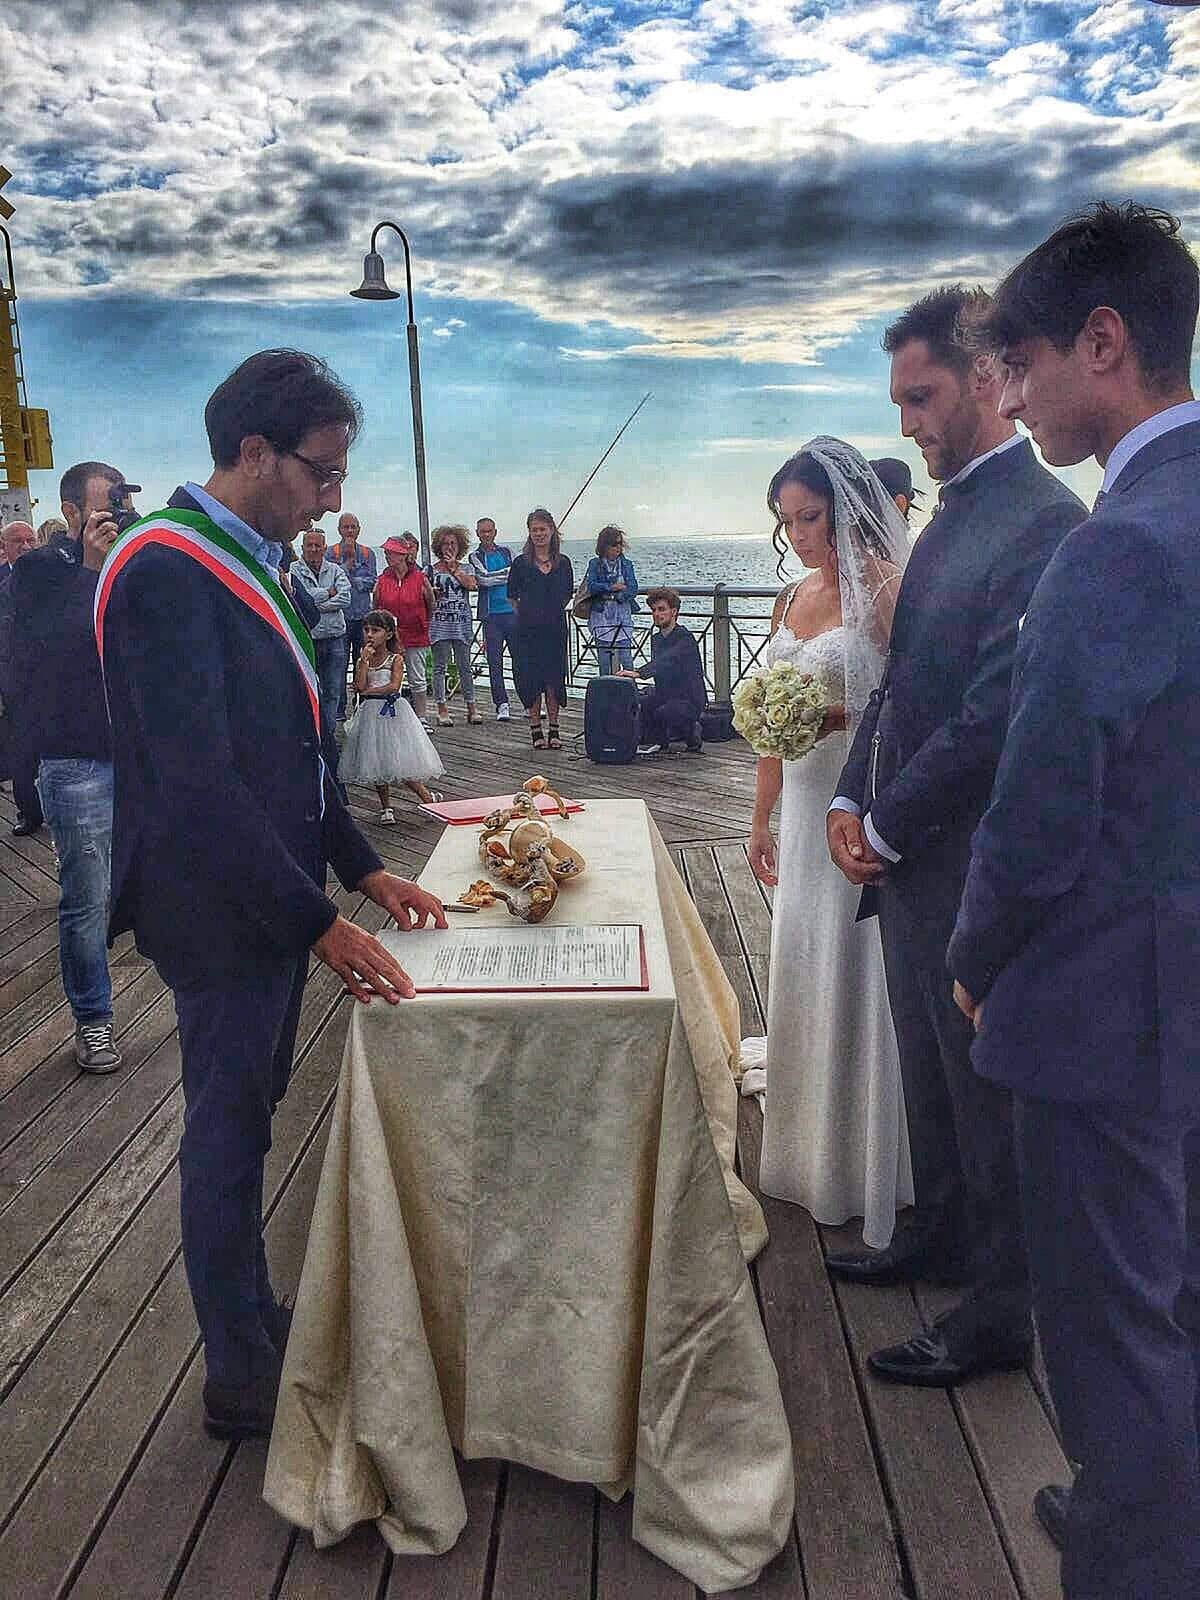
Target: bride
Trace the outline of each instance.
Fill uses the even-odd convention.
[[[857,721],[880,678],[907,544],[905,525],[891,498],[858,450],[835,438],[817,437],[782,465],[771,481],[767,496],[782,566],[788,546],[808,572],[781,592],[774,609],[771,636],[759,659],[765,666],[787,660],[827,681],[833,706],[814,749],[798,762],[759,757],[749,859],[759,881],[774,889],[767,1034],[765,1043],[766,1101],[760,1183],[763,1193],[804,1205],[820,1223],[837,1224],[862,1215],[864,1242],[877,1249],[890,1242],[897,1208],[913,1203],[912,1179],[896,1041],[888,1003],[877,918],[856,922],[859,894],[829,862],[824,821]],[[743,1066],[761,1065],[764,1040],[743,1043]],[[770,818],[782,792],[777,850]]]

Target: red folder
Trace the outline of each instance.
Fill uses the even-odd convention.
[[[511,806],[514,790],[504,794],[456,800],[445,800],[426,804],[422,803],[420,808],[445,824],[455,826],[479,824],[493,811]],[[544,815],[558,814],[557,803],[544,793],[533,797],[538,811]],[[567,811],[573,813],[583,811],[583,803],[565,800]]]

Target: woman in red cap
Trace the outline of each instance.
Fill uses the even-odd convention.
[[[389,613],[395,618],[397,641],[404,654],[405,677],[415,714],[427,725],[427,698],[429,690],[426,652],[430,647],[429,620],[434,604],[433,589],[418,563],[418,541],[410,534],[388,537],[382,547],[387,566],[375,586],[372,602],[375,608]]]

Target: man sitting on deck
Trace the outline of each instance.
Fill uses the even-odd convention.
[[[642,737],[638,754],[652,754],[674,741],[685,741],[688,751],[701,750],[700,718],[708,698],[697,640],[687,627],[677,622],[682,599],[673,588],[655,588],[646,595],[657,632],[651,637],[651,662],[636,669],[621,669],[618,675],[653,680],[655,686],[641,701],[640,716]]]

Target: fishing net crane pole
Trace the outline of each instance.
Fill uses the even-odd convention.
[[[646,403],[652,396],[651,392],[647,392],[622,425],[607,448],[586,479],[565,512],[558,519],[558,527],[567,518],[607,459],[623,434]]]

